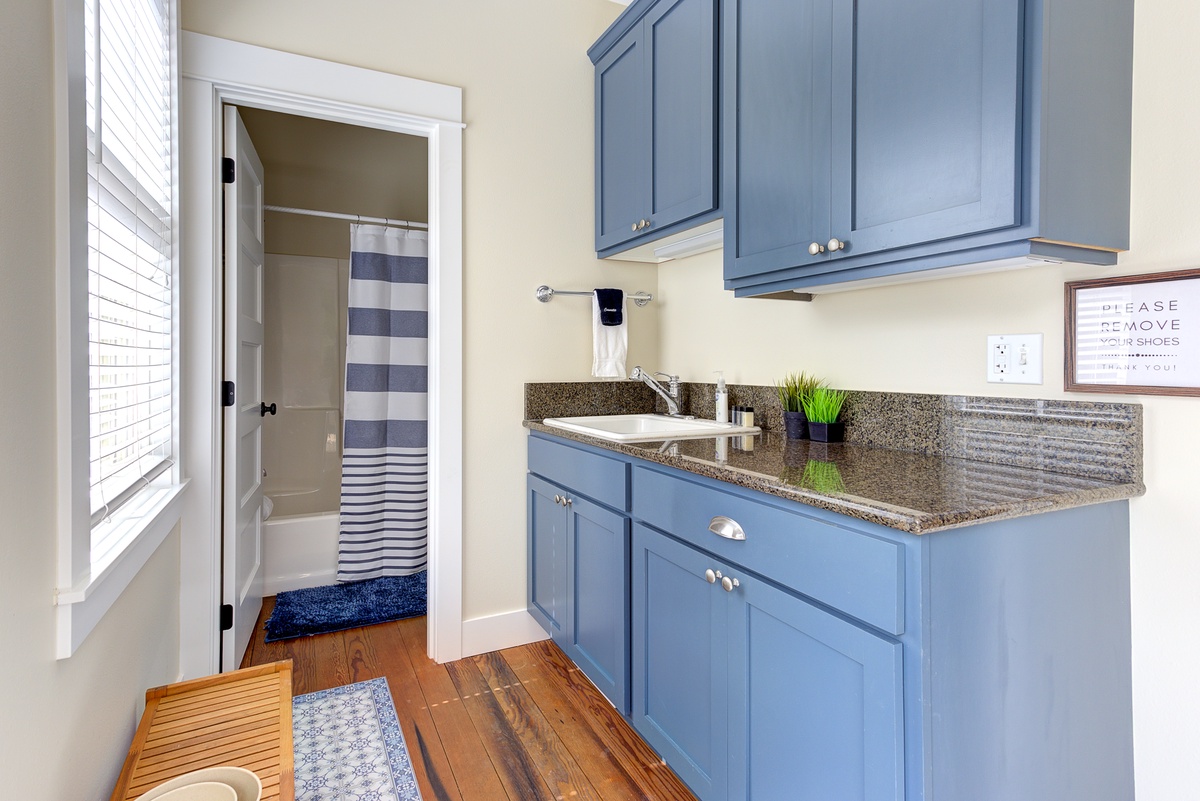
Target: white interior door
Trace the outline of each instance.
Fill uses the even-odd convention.
[[[224,380],[235,382],[234,403],[224,409],[224,481],[222,563],[222,603],[232,609],[232,626],[222,632],[221,670],[236,670],[251,638],[261,606],[263,591],[262,550],[262,427],[265,414],[262,404],[264,237],[263,168],[235,106],[225,106],[224,119],[225,157],[234,161],[234,180],[224,187],[225,288],[224,327]]]

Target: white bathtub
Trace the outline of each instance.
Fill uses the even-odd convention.
[[[274,595],[279,592],[336,583],[338,543],[339,513],[331,513],[272,517],[263,522],[263,547],[264,595]]]

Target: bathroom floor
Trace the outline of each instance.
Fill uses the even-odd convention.
[[[559,801],[564,799],[694,801],[693,796],[558,648],[548,641],[481,655],[441,665],[426,658],[426,620],[420,617],[322,635],[265,643],[262,624],[269,615],[275,599],[267,598],[243,666],[293,659],[293,693],[302,694],[383,676],[387,678],[424,801]]]

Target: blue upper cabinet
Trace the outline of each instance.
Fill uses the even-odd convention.
[[[869,253],[1017,225],[1020,221],[1019,176],[1020,67],[1021,21],[1019,3],[978,0],[900,4],[883,0],[859,0],[857,4],[835,3],[834,40],[850,44],[834,52],[832,221],[826,239],[837,238],[844,248],[826,248],[832,259],[858,252]]]
[[[643,0],[630,6],[589,52],[595,66],[596,168],[596,249],[601,256],[611,255],[635,244],[670,234],[715,216],[718,198],[716,139],[717,113],[717,49],[716,0]]]
[[[925,271],[968,265],[1028,266],[1030,259],[1111,264],[1128,243],[1132,45],[1132,0],[1053,3],[1053,26],[1049,0],[930,0],[902,5],[878,0],[724,0],[722,14],[725,104],[722,133],[725,230],[725,284],[740,296],[841,288],[850,283],[936,276]]]
[[[607,54],[595,67],[596,122],[596,249],[602,250],[633,238],[646,217],[650,216],[647,181],[652,161],[649,121],[650,93],[644,83],[645,47],[642,37],[631,33]]]
[[[829,156],[831,145],[831,0],[745,0],[725,6],[726,57],[734,56],[726,72],[726,95],[737,100],[725,105],[724,143],[726,148],[725,261],[726,278],[757,275],[808,262],[810,245],[829,239],[831,208]]]

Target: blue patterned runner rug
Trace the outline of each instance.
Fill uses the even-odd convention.
[[[296,801],[421,801],[411,762],[401,731],[386,679],[377,679],[298,696],[293,699],[293,721]]]

